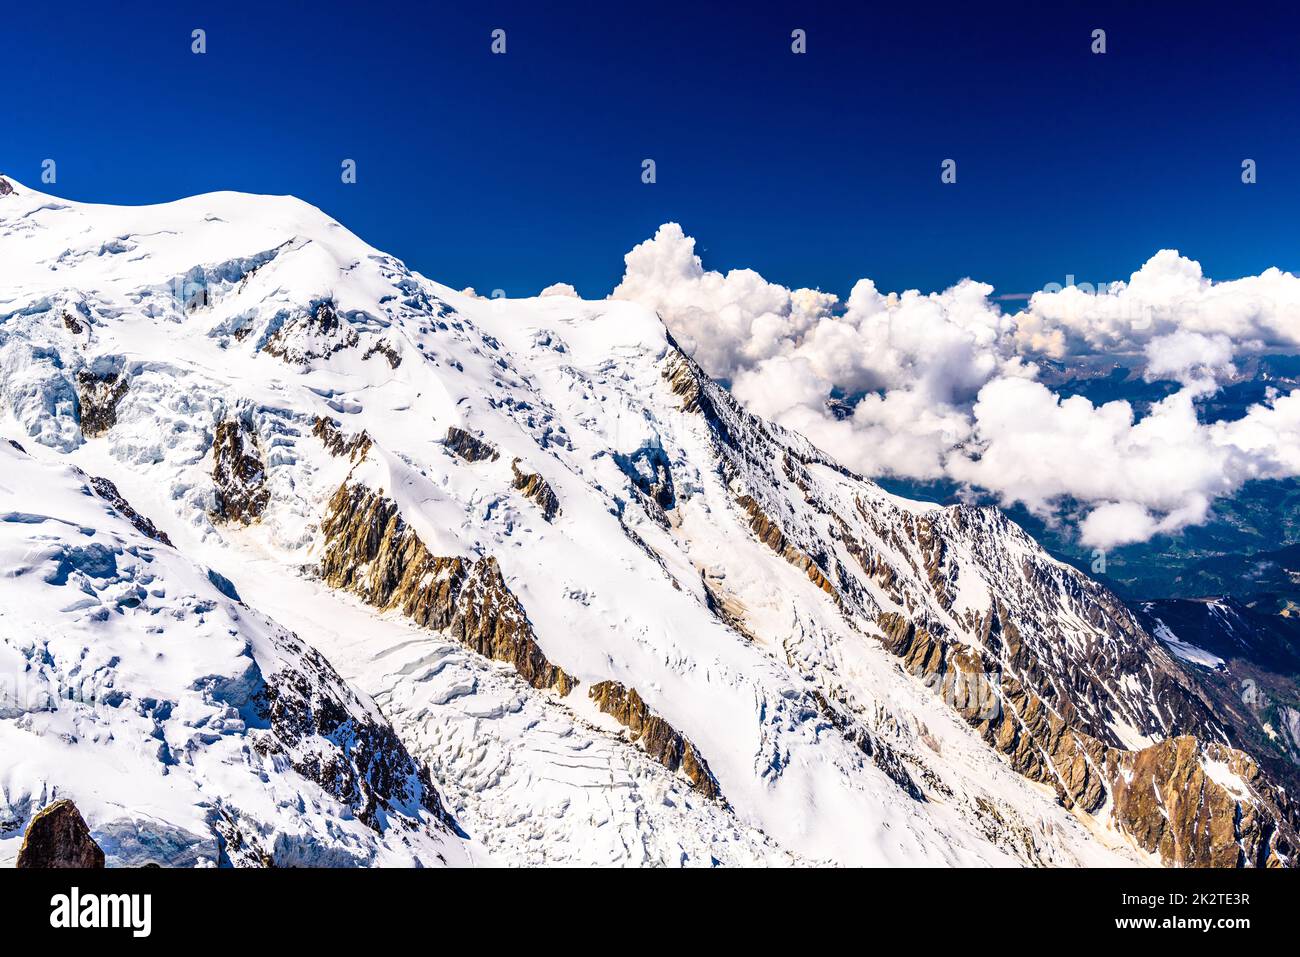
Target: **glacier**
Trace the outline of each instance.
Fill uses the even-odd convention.
[[[1112,865],[1290,863],[1296,816],[1276,782],[1234,746],[1230,723],[1198,694],[1194,677],[1103,588],[1050,556],[996,509],[946,508],[889,495],[798,435],[753,417],[684,355],[653,311],[634,302],[575,298],[489,299],[438,284],[367,244],[320,210],[293,198],[218,192],[157,206],[115,208],[53,198],[16,182],[0,200],[0,438],[0,573],[0,656],[27,689],[0,706],[0,861],[12,858],[25,821],[54,797],[73,797],[112,863],[438,865]],[[1154,813],[1133,782],[1160,796],[1200,787],[1197,804]],[[314,717],[272,725],[266,701],[279,695]],[[125,502],[172,544],[149,537],[121,508]],[[92,476],[121,492],[117,507],[93,489]]]

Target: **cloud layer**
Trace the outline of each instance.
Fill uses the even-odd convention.
[[[1102,548],[1139,541],[1204,521],[1215,498],[1233,493],[1248,479],[1300,476],[1300,397],[1271,395],[1236,421],[1207,424],[1198,419],[1196,400],[1217,392],[1240,354],[1300,351],[1300,278],[1272,268],[1255,277],[1216,284],[1204,277],[1199,264],[1167,249],[1156,254],[1126,281],[1094,289],[1072,286],[1035,293],[1021,312],[1005,315],[991,299],[992,286],[967,279],[940,293],[881,293],[868,278],[857,282],[846,301],[816,290],[785,288],[750,270],[707,271],[680,226],[669,222],[627,254],[625,276],[612,295],[655,307],[681,345],[755,412],[803,433],[850,466],[869,475],[952,480],[993,493],[1004,506],[1019,502],[1043,515],[1069,499],[1083,507],[1079,529],[1083,543]],[[1140,416],[1126,400],[1095,404],[1082,396],[1061,397],[1039,380],[1042,361],[1066,362],[1122,354],[1149,379],[1176,381],[1178,389]]]

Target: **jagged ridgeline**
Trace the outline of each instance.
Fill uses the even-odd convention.
[[[996,509],[957,507],[920,516],[876,490],[852,491],[850,512],[839,514],[834,495],[819,495],[808,467],[848,474],[816,450],[747,414],[680,352],[672,356],[664,372],[684,409],[707,419],[729,483],[767,478],[773,510],[783,509],[793,527],[813,528],[819,516],[854,564],[831,559],[832,552],[800,547],[747,491],[736,499],[759,540],[827,592],[850,620],[871,623],[882,645],[901,659],[907,671],[925,681],[1022,774],[1054,789],[1064,807],[1101,814],[1144,849],[1180,866],[1289,865],[1296,843],[1297,810],[1288,793],[1247,754],[1227,745],[1237,736],[1231,712],[1214,712],[1205,694],[1107,589],[1050,558]],[[967,562],[978,564],[991,593],[987,611],[960,607]],[[777,461],[806,508],[792,507],[773,468],[757,473],[755,464]],[[1120,731],[1130,726],[1159,741],[1144,747],[1126,747]],[[1090,625],[1082,644],[1061,621]],[[899,556],[911,576],[899,575]]]
[[[999,510],[940,506],[891,496],[798,435],[754,417],[677,346],[653,312],[632,302],[554,296],[494,301],[432,283],[299,200],[225,193],[140,209],[77,205],[13,184],[0,194],[0,397],[7,425],[0,530],[0,572],[21,594],[22,628],[0,630],[0,659],[40,680],[21,700],[0,702],[6,788],[0,800],[0,862],[17,856],[25,827],[53,800],[70,799],[109,866],[154,861],[175,864],[747,864],[1291,866],[1296,853],[1296,763],[1268,738],[1233,672],[1189,664],[1102,586],[1053,559]],[[54,748],[76,751],[78,775],[60,774]]]

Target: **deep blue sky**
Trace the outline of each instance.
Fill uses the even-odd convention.
[[[856,277],[871,276],[884,288],[941,288],[967,274],[995,283],[1001,293],[1027,292],[1072,273],[1082,282],[1123,278],[1159,247],[1173,246],[1202,261],[1209,275],[1227,279],[1274,265],[1300,271],[1299,17],[1280,5],[1159,3],[893,4],[894,10],[803,3],[400,4],[322,3],[8,4],[0,20],[0,169],[38,187],[42,159],[58,160],[56,194],[87,201],[142,204],[218,189],[294,194],[320,206],[372,243],[442,282],[522,295],[563,279],[590,296],[606,295],[622,273],[621,255],[665,220],[681,221],[713,269],[752,266],[772,280],[846,293]],[[940,185],[938,164],[948,156],[959,161],[957,186]],[[1242,186],[1239,163],[1247,156],[1259,162],[1259,184]],[[809,53],[793,56],[788,35],[795,26],[808,30]],[[489,54],[493,27],[508,30],[508,54]],[[1108,30],[1108,54],[1089,53],[1092,28]],[[658,162],[658,183],[642,185],[640,163],[647,156]],[[339,182],[343,158],[359,161],[359,183]],[[194,27],[208,30],[208,54],[189,52]]]

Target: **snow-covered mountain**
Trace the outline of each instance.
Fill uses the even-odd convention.
[[[467,850],[456,834],[424,767],[412,758],[373,703],[352,691],[318,652],[238,600],[230,582],[184,558],[124,502],[111,483],[58,463],[41,463],[16,442],[0,443],[0,637],[5,685],[0,703],[0,853],[12,859],[28,818],[55,797],[73,794],[96,823],[95,835],[111,864],[408,864],[467,859]]]
[[[0,486],[0,648],[10,672],[75,685],[91,674],[105,693],[0,709],[0,810],[9,840],[48,798],[73,797],[103,846],[159,848],[175,830],[222,847],[221,861],[459,862],[630,864],[1291,864],[1298,816],[1284,788],[1235,745],[1231,723],[1180,662],[1105,589],[1053,558],[997,510],[929,505],[895,497],[837,465],[832,453],[750,415],[679,350],[653,311],[628,301],[488,300],[436,284],[366,244],[318,210],[293,199],[218,193],[140,209],[73,204],[13,183],[0,197],[0,434],[27,450],[5,448]]]

